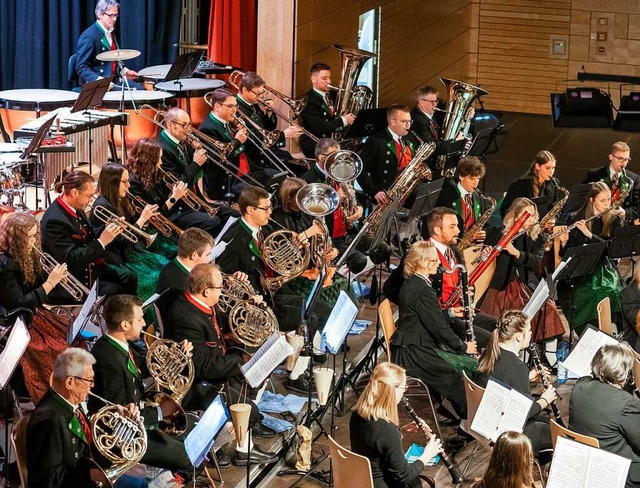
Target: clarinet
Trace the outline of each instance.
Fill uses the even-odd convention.
[[[532,343],[529,345],[529,349],[531,356],[532,361],[536,370],[537,371],[543,386],[546,390],[551,384],[547,374],[544,369],[540,358],[538,349],[536,343]],[[548,405],[551,409],[556,422],[562,427],[566,427],[560,415],[557,405],[553,402]]]
[[[427,426],[424,420],[418,416],[406,397],[404,397],[400,400],[403,406],[423,433],[428,443],[430,441],[431,435]],[[454,486],[463,483],[464,479],[462,475],[444,451],[440,452],[443,463],[449,472]]]
[[[450,274],[454,272],[458,269],[460,270],[460,279],[462,290],[462,298],[464,313],[464,318],[467,342],[472,342],[476,340],[473,326],[473,322],[475,314],[475,310],[471,303],[468,275],[466,268],[463,264],[458,263],[449,270],[443,268],[443,272]]]

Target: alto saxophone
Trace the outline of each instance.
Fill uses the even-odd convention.
[[[471,227],[467,230],[459,241],[458,246],[459,251],[465,250],[473,244],[473,238],[477,232],[481,231],[491,216],[497,205],[495,199],[488,196],[484,196],[490,203],[487,209]]]
[[[563,195],[563,197],[555,203],[551,210],[537,223],[535,227],[533,236],[537,237],[541,232],[543,232],[548,223],[555,219],[560,212],[564,206],[568,199],[569,193],[567,189],[563,187],[556,187]],[[553,240],[546,240],[544,246],[544,251],[549,251],[553,244]]]

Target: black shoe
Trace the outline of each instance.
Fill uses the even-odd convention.
[[[271,438],[277,435],[277,432],[273,429],[265,425],[261,422],[257,422],[251,429],[251,433],[252,437],[259,438]]]
[[[248,454],[243,452],[235,451],[233,462],[234,466],[246,466],[248,461],[251,464],[269,464],[274,463],[278,460],[278,456],[275,453],[261,450],[259,447],[254,445],[254,446],[250,453],[250,459]]]
[[[231,457],[224,452],[223,449],[218,449],[218,451],[216,451],[216,458],[218,465],[221,469],[227,467],[231,465]]]
[[[309,377],[306,373],[302,373],[295,381],[290,379],[286,387],[287,389],[306,394],[308,394],[309,389],[309,385],[311,382],[311,390],[312,394],[316,393],[315,383],[312,377],[310,380]]]
[[[327,355],[323,353],[321,354],[314,354],[312,355],[312,359],[315,364],[324,364],[327,360]]]

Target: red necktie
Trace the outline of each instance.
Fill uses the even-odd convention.
[[[465,230],[472,226],[475,220],[475,215],[472,198],[470,193],[467,193],[463,199],[465,204],[464,209],[464,222]]]
[[[79,407],[75,410],[75,414],[79,421],[88,444],[91,448],[92,441],[91,430],[89,425],[84,414]]]
[[[246,154],[242,153],[239,156],[239,162],[238,166],[239,170],[236,176],[240,176],[244,175],[249,174],[250,169]],[[232,138],[235,136],[235,133],[230,126],[227,126],[229,132]]]
[[[329,110],[329,113],[330,117],[334,117],[335,113],[335,109],[332,101],[328,93],[326,94],[325,95],[325,103],[326,103]]]
[[[431,129],[433,133],[435,141],[438,141],[439,139],[438,128],[434,118],[432,117],[430,121],[431,127]]]
[[[398,162],[398,166],[399,170],[403,170],[408,164],[411,160],[411,150],[407,145],[403,143],[402,138],[398,141],[394,140],[394,144],[395,144]]]
[[[113,32],[111,34],[111,44],[110,48],[112,51],[117,49]],[[114,61],[113,60],[111,68],[111,72],[112,76],[116,74],[116,62]]]

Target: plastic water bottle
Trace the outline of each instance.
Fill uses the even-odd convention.
[[[569,350],[567,342],[563,342],[560,348],[556,351],[557,365],[557,380],[558,384],[562,384],[566,383],[568,374],[566,369],[563,364],[569,354]]]

